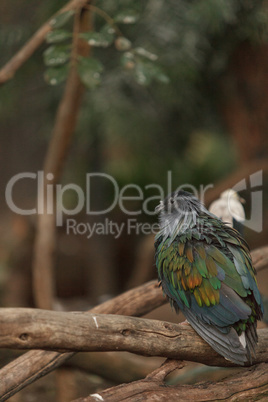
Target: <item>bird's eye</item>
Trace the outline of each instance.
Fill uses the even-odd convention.
[[[170,204],[174,204],[174,199],[172,197],[170,200]]]

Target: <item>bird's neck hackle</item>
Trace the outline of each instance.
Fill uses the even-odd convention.
[[[198,213],[195,209],[190,211],[181,211],[180,213],[176,212],[168,214],[161,214],[159,219],[160,229],[158,236],[163,236],[163,240],[170,238],[172,242],[177,235],[184,234],[187,230],[191,229],[196,225]]]

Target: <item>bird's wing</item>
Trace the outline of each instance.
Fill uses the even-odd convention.
[[[183,311],[185,306],[192,309],[209,324],[213,324],[222,327],[232,324],[240,320],[247,319],[251,312],[251,308],[241,299],[247,297],[248,291],[244,286],[241,277],[232,261],[222,252],[213,245],[208,245],[202,242],[196,242],[193,244],[187,239],[185,243],[177,242],[173,242],[169,247],[164,243],[161,252],[157,254],[157,264],[165,293],[177,303]]]
[[[239,232],[232,228],[226,227],[224,235],[225,236],[224,240],[227,247],[232,260],[237,272],[240,276],[244,288],[250,296],[252,293],[252,298],[256,303],[259,308],[259,318],[261,318],[263,311],[263,306],[259,290],[258,289],[255,275],[256,272],[253,266],[248,246],[244,239],[241,236]]]

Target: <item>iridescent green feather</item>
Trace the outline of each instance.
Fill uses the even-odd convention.
[[[217,220],[213,220],[207,226],[202,222],[205,231],[201,234],[194,230],[188,232],[175,238],[171,245],[168,239],[161,243],[158,249],[157,256],[157,267],[161,278],[161,270],[170,272],[167,285],[173,298],[178,299],[179,303],[188,307],[189,303],[187,294],[192,295],[197,303],[198,307],[207,306],[216,306],[220,301],[220,294],[222,282],[246,300],[251,294],[252,285],[247,288],[243,285],[248,277],[244,276],[249,272],[251,277],[255,279],[247,244],[239,237],[232,237],[237,234],[231,228],[222,232],[222,225]],[[210,239],[212,233],[214,240]],[[224,234],[222,237],[220,231]]]

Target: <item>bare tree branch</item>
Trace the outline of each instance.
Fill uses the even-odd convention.
[[[57,183],[60,177],[63,167],[64,162],[68,153],[72,136],[74,132],[84,88],[77,73],[75,59],[77,55],[86,56],[89,52],[89,47],[86,41],[79,39],[78,33],[89,30],[91,26],[90,12],[78,9],[75,16],[74,25],[72,56],[72,61],[63,96],[57,111],[56,120],[48,150],[45,158],[44,167],[43,202],[43,212],[38,215],[36,236],[33,254],[33,292],[37,308],[52,309],[53,305],[54,287],[54,250],[56,242],[56,213],[55,196],[54,199],[54,205],[49,205],[47,194],[47,185]],[[47,211],[53,207],[53,213]],[[47,178],[50,174],[50,180]]]
[[[268,391],[268,364],[263,363],[249,368],[240,369],[242,370],[234,376],[230,376],[218,382],[204,382],[193,385],[185,385],[167,386],[164,382],[164,378],[155,380],[148,378],[128,384],[124,384],[102,391],[97,394],[93,394],[85,398],[80,398],[73,402],[89,402],[93,401],[118,402],[123,401],[127,402],[136,401],[185,401],[244,401],[263,400],[267,399]]]
[[[0,371],[0,398],[4,401],[22,389],[26,386],[52,371],[63,364],[67,360],[75,354],[73,353],[63,353],[34,350],[26,353],[4,367]],[[126,292],[92,309],[91,312],[101,314],[105,313],[110,314],[120,314],[141,316],[166,303],[166,299],[163,297],[162,292],[155,281],[151,282]]]
[[[65,351],[126,351],[147,356],[158,356],[182,360],[188,360],[214,366],[230,367],[235,365],[213,351],[210,346],[199,337],[188,323],[177,324],[141,318],[115,315],[92,314],[80,312],[61,312],[24,308],[1,308],[0,313],[0,348],[31,349],[39,349]],[[268,329],[258,330],[259,342],[257,349],[257,354],[254,364],[268,361]]]
[[[178,369],[182,369],[185,365],[185,363],[181,361],[177,360],[170,359],[166,359],[164,363],[158,368],[146,376],[146,380],[160,381],[164,381],[164,380],[169,374]]]
[[[13,77],[16,72],[32,55],[39,47],[43,42],[47,34],[52,28],[50,23],[53,18],[54,17],[59,14],[71,10],[80,9],[88,3],[88,0],[73,0],[68,3],[62,8],[53,16],[36,31],[36,32],[28,41],[11,59],[0,71],[0,85],[13,78]]]
[[[253,264],[257,272],[259,272],[263,270],[268,267],[268,246],[265,246],[260,248],[252,250],[251,253]]]

